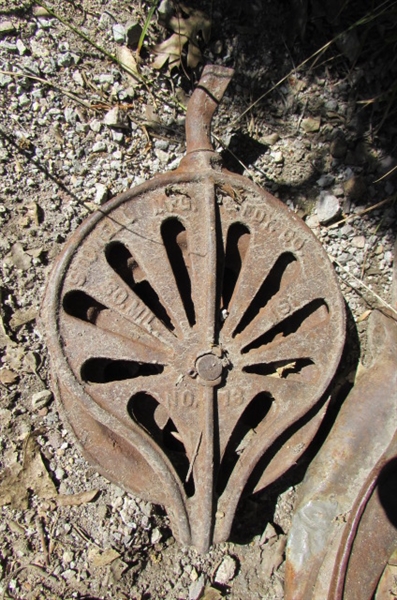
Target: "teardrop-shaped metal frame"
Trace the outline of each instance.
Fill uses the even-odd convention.
[[[176,539],[205,553],[212,543],[228,539],[237,503],[247,485],[257,491],[266,487],[296,462],[317,431],[327,405],[323,396],[338,366],[344,342],[345,322],[343,302],[333,269],[321,245],[302,221],[278,200],[243,177],[222,170],[209,142],[210,119],[231,75],[230,70],[207,68],[189,106],[187,130],[188,153],[177,171],[160,176],[113,199],[85,221],[68,242],[51,275],[43,304],[42,317],[52,361],[52,372],[61,409],[88,458],[108,478],[141,497],[166,506]],[[194,131],[194,119],[200,131]]]

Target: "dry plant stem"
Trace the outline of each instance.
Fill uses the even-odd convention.
[[[386,173],[378,179],[373,182],[373,183],[377,183],[388,177],[390,175],[397,169],[397,165],[396,165]]]
[[[364,282],[354,275],[347,269],[339,263],[337,259],[330,255],[329,255],[331,261],[337,265],[339,269],[340,269],[356,282],[360,286],[362,287],[373,296],[386,308],[391,311],[396,316],[392,318],[397,318],[397,310],[391,305],[381,298],[377,293],[364,283]],[[354,290],[356,289],[354,285],[350,284],[347,280],[342,280]]]
[[[335,228],[341,224],[349,221],[350,220],[354,219],[374,210],[387,203],[393,201],[395,201],[397,196],[394,195],[381,201],[362,211],[358,212],[353,215],[350,215],[345,218],[340,220],[332,224],[325,228],[327,229],[331,229]]]
[[[77,534],[86,542],[95,546],[102,551],[102,547],[98,544],[85,533],[84,530],[74,523],[73,525],[72,525]]]
[[[63,88],[52,83],[45,79],[22,72],[5,71],[0,69],[0,74],[7,75],[17,78],[25,77],[37,81],[55,89],[86,108],[91,110],[91,105],[77,97],[76,95]]]
[[[125,71],[139,81],[148,86],[148,82],[142,76],[128,67],[123,63],[118,60],[116,56],[115,56],[99,45],[80,30],[74,26],[65,19],[51,9],[46,3],[41,0],[37,0],[36,4],[42,6],[51,15],[83,39],[90,44]]]

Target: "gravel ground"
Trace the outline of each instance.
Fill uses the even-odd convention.
[[[304,465],[261,495],[243,500],[238,510],[231,542],[220,544],[203,557],[175,543],[163,509],[132,497],[97,474],[82,458],[74,440],[60,420],[50,389],[47,354],[38,317],[45,284],[54,260],[72,231],[107,199],[159,173],[175,168],[184,154],[184,106],[198,78],[200,69],[166,71],[152,69],[154,41],[163,41],[168,33],[153,21],[142,51],[141,72],[148,84],[140,84],[64,24],[25,1],[12,0],[0,8],[0,255],[1,259],[0,306],[0,466],[0,597],[21,599],[84,598],[196,600],[226,597],[236,600],[283,599],[283,553],[298,486],[304,472]],[[395,128],[374,132],[374,123],[358,102],[362,88],[371,92],[378,63],[330,59],[314,69],[298,69],[294,67],[309,51],[301,42],[290,48],[278,32],[287,32],[291,21],[288,3],[281,12],[268,0],[245,9],[214,3],[212,39],[203,46],[204,61],[236,67],[235,77],[214,120],[215,144],[228,167],[256,180],[304,218],[333,260],[348,307],[348,342],[338,380],[338,390],[352,383],[359,353],[364,360],[366,320],[370,310],[389,302],[396,218],[395,187],[391,177],[381,177],[395,166]],[[84,0],[76,7],[70,2],[53,1],[51,7],[111,53],[124,46],[126,25],[131,21],[143,24],[149,7],[143,2]],[[284,81],[245,115],[248,105],[283,77]]]

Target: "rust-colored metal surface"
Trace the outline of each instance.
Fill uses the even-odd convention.
[[[369,353],[371,357],[345,402],[330,434],[318,455],[309,468],[300,492],[300,500],[294,516],[287,547],[285,600],[371,600],[390,556],[397,547],[397,322],[394,315],[374,311],[370,317],[368,336]],[[397,306],[397,269],[395,260],[394,271],[394,305]],[[385,596],[381,585],[376,599],[383,600]]]
[[[86,457],[106,476],[127,490],[167,508],[174,535],[181,542],[206,552],[212,543],[227,540],[237,504],[248,483],[251,489],[261,490],[287,470],[304,451],[318,429],[325,410],[327,390],[340,359],[345,333],[344,307],[334,271],[321,245],[301,220],[274,197],[246,179],[223,170],[210,141],[211,117],[233,74],[230,69],[207,66],[190,101],[186,118],[187,153],[177,170],[158,177],[111,200],[83,223],[66,245],[53,270],[43,302],[42,316],[52,363],[52,373],[60,408],[80,443]]]

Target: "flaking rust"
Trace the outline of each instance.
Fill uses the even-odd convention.
[[[224,170],[210,140],[211,118],[232,76],[232,70],[208,65],[189,103],[186,121],[187,153],[177,170],[159,176],[111,200],[82,224],[66,245],[53,270],[44,299],[42,313],[60,410],[80,443],[83,453],[104,475],[128,491],[167,508],[174,535],[182,543],[206,552],[211,544],[228,539],[238,500],[247,489],[258,491],[270,484],[295,463],[315,435],[326,409],[327,390],[339,362],[345,335],[344,307],[334,271],[321,245],[301,220],[274,197],[245,178]]]

